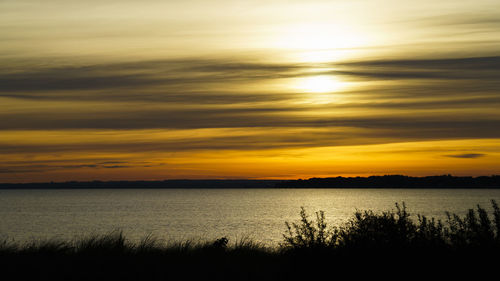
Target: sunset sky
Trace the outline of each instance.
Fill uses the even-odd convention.
[[[371,1],[297,0],[286,1],[116,0],[1,0],[0,5],[0,182],[27,182],[85,180],[138,180],[234,178],[289,179],[314,177],[401,174],[416,176],[447,174],[470,176],[500,174],[500,5],[498,0],[458,1],[417,1],[375,0]]]

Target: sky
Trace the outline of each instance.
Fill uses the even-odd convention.
[[[500,12],[498,0],[459,1],[331,0],[252,1],[200,0],[165,1],[99,0],[0,0],[0,182],[25,182],[109,180],[218,179],[289,179],[318,177],[399,174],[418,176],[447,174],[472,176],[500,174]]]

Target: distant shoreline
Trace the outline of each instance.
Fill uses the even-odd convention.
[[[500,189],[500,175],[471,177],[459,177],[448,175],[437,176],[415,177],[396,175],[384,175],[386,176],[352,177],[312,178],[304,180],[300,179],[294,180],[191,180],[185,179],[154,181],[92,181],[80,182],[76,181],[62,182],[38,183],[0,183],[0,189],[142,189],[237,189],[270,188],[360,188],[423,189]]]

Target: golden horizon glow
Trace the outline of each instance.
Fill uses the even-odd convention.
[[[223,135],[229,130],[204,130],[187,130],[173,131],[153,130],[130,131],[126,136],[117,131],[55,132],[24,132],[24,137],[18,134],[9,134],[9,141],[5,141],[1,144],[16,142],[16,135],[22,140],[35,135],[48,144],[64,145],[65,141],[59,137],[69,133],[74,134],[72,142],[78,146],[77,139],[81,137],[89,146],[80,153],[62,151],[57,155],[45,155],[34,158],[31,169],[40,169],[32,172],[32,177],[26,178],[22,169],[17,173],[11,173],[8,181],[17,182],[43,181],[48,175],[55,181],[80,180],[118,180],[122,179],[133,180],[147,179],[152,180],[191,178],[202,179],[221,179],[244,178],[267,179],[291,179],[338,175],[343,176],[361,176],[395,174],[419,176],[448,174],[461,175],[486,175],[495,174],[500,152],[498,145],[499,139],[473,139],[434,141],[400,142],[363,145],[351,145],[295,148],[291,149],[266,149],[257,151],[242,151],[238,149],[206,150],[177,151],[171,150],[143,152],[139,156],[133,153],[134,147],[151,138],[167,142],[172,134],[178,140],[185,140],[189,135],[202,140],[204,136]],[[466,151],[471,154],[480,152],[489,154],[473,167],[470,167],[470,158],[451,158],[457,151]],[[240,135],[248,136],[265,134],[270,129],[263,128],[253,132],[239,131]],[[93,151],[93,145],[109,141],[110,148]],[[12,161],[22,161],[24,154],[10,154]],[[306,134],[313,132],[308,128],[291,134]],[[290,134],[287,130],[277,130],[278,134]],[[400,162],[411,156],[412,162]],[[40,167],[40,163],[48,163],[48,167]],[[32,140],[32,144],[35,145],[39,142]]]

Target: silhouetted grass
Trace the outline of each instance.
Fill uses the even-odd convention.
[[[166,243],[150,235],[135,243],[130,242],[120,231],[68,241],[49,240],[20,243],[5,241],[0,243],[1,272],[6,276],[15,276],[15,280],[290,280],[330,279],[347,273],[351,278],[362,277],[386,276],[404,270],[425,279],[432,269],[432,277],[445,278],[471,276],[476,277],[496,270],[497,257],[500,249],[500,210],[496,202],[492,201],[492,213],[481,207],[469,210],[465,216],[447,213],[447,219],[442,221],[420,215],[412,216],[404,204],[396,204],[396,209],[379,213],[371,211],[357,211],[347,223],[337,226],[328,225],[324,212],[318,211],[311,219],[303,207],[300,212],[300,218],[297,222],[287,223],[282,243],[274,247],[266,246],[247,238],[231,243],[224,237],[211,241],[187,241],[171,243]]]

